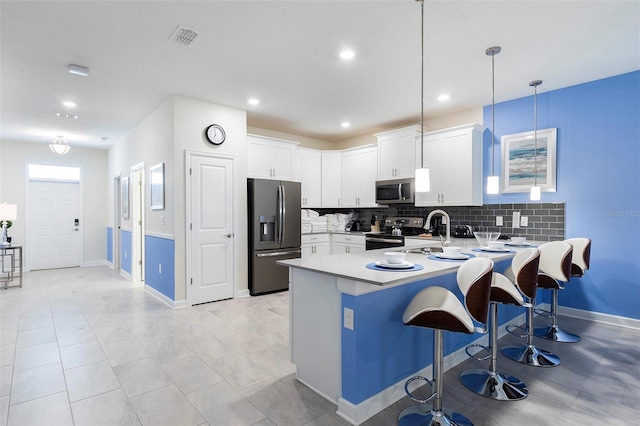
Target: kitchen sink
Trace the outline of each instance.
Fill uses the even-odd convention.
[[[406,253],[417,254],[427,254],[437,252],[443,252],[443,251],[442,247],[438,246],[429,246],[427,247],[417,248],[402,250],[402,251]]]

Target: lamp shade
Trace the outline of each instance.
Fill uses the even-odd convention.
[[[532,186],[531,189],[530,196],[530,200],[534,201],[538,201],[541,200],[541,188],[538,186]]]
[[[415,192],[421,193],[422,192],[430,192],[430,177],[428,168],[417,168],[415,171]]]
[[[0,220],[3,221],[9,221],[7,220],[13,221],[17,220],[17,205],[15,204],[11,204],[3,203],[1,204],[0,205]]]
[[[487,186],[486,188],[487,194],[499,194],[499,176],[488,176],[487,179]]]

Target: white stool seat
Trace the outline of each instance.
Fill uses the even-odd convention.
[[[469,333],[473,333],[474,329],[474,323],[463,305],[453,293],[447,289],[440,287],[428,287],[417,294],[412,300],[403,315],[403,322],[406,324],[427,327],[434,327],[437,321],[437,328],[449,331],[456,331]]]

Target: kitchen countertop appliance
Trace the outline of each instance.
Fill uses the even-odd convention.
[[[384,232],[377,234],[367,234],[365,240],[365,249],[369,250],[387,248],[399,248],[404,246],[404,241],[405,235],[419,235],[423,230],[423,219],[414,217],[387,217],[382,224]]]
[[[474,238],[473,227],[470,225],[456,225],[453,232],[453,237],[458,238]]]
[[[289,288],[289,271],[287,267],[277,265],[276,261],[301,257],[301,183],[295,182],[261,179],[248,179],[247,183],[248,209],[248,218],[249,288],[251,296],[285,290]]]

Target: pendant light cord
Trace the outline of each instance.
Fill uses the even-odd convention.
[[[529,85],[534,87],[534,186],[537,187],[537,127],[537,87],[542,84],[542,80],[534,80],[529,83]]]
[[[424,0],[418,0],[421,4],[421,168],[424,168]]]
[[[492,141],[491,139],[492,159],[492,176],[495,176],[495,170],[494,166],[495,162],[494,158],[495,156],[494,144],[495,134],[495,71],[494,73],[495,65],[494,63],[495,59],[495,52],[490,56],[492,56],[492,131],[491,135]]]

